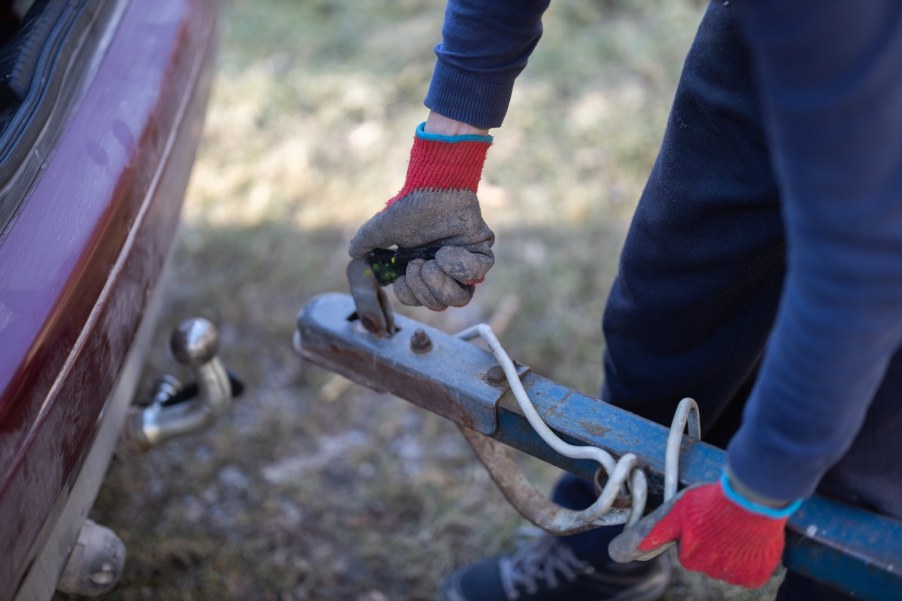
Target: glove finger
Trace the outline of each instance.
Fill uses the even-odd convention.
[[[626,529],[611,541],[608,548],[609,554],[612,559],[620,563],[627,563],[632,561],[648,559],[656,555],[659,548],[672,542],[678,540],[681,531],[680,512],[671,513],[675,506],[686,491],[683,491],[668,502],[663,504],[654,511],[644,517],[631,527]]]
[[[410,244],[406,241],[412,233],[419,230],[412,224],[419,224],[418,228],[423,229],[423,217],[403,209],[409,207],[409,203],[404,205],[397,203],[385,208],[359,227],[349,243],[349,253],[352,258],[361,258],[374,249],[379,248],[390,248],[394,246],[410,247],[424,245],[421,243]],[[427,230],[426,237],[430,237]],[[406,199],[401,200],[406,203]]]
[[[436,261],[430,260],[423,265],[420,272],[422,279],[437,300],[447,306],[462,307],[470,301],[474,292],[474,285],[463,284],[447,274]]]
[[[411,290],[407,284],[406,276],[401,276],[393,282],[393,292],[401,304],[409,306],[420,306],[421,304]]]
[[[406,285],[416,298],[419,303],[434,311],[442,311],[447,309],[448,305],[442,302],[433,292],[429,285],[423,280],[422,269],[426,261],[418,259],[408,263],[405,280]]]
[[[437,265],[446,274],[461,284],[472,285],[483,281],[487,273],[494,264],[494,256],[490,248],[486,247],[475,250],[465,248],[458,246],[443,246],[436,254],[435,261]]]
[[[386,211],[378,214],[360,226],[349,243],[349,253],[353,259],[363,258],[369,252],[376,248],[388,248],[397,243],[393,239],[394,228],[392,223],[386,223]]]

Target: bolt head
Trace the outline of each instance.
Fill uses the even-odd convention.
[[[410,341],[410,346],[412,351],[418,353],[424,353],[430,351],[432,348],[432,342],[427,333],[422,329],[417,329],[412,335]]]
[[[496,387],[504,385],[508,383],[507,377],[502,367],[497,365],[488,369],[485,373],[486,382],[491,385]]]
[[[173,376],[166,374],[154,381],[151,387],[150,403],[163,403],[177,395],[182,386],[179,380]],[[149,403],[143,403],[146,405]]]

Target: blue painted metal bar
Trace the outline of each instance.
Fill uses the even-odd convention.
[[[414,403],[582,477],[591,478],[598,466],[586,461],[574,461],[556,453],[532,430],[504,383],[494,381],[489,370],[497,363],[488,351],[402,316],[395,316],[399,332],[391,338],[373,336],[351,318],[355,305],[348,295],[330,294],[312,299],[299,313],[296,346],[302,357],[376,390],[389,391]],[[902,522],[816,496],[806,501],[788,523],[785,566],[862,598],[877,601],[902,599]],[[630,452],[636,454],[649,479],[651,508],[661,501],[667,428],[521,369],[521,379],[529,397],[547,424],[568,442],[597,446],[617,456]],[[723,450],[684,438],[680,459],[680,483],[685,486],[715,480],[721,473]],[[420,329],[431,339],[431,351],[417,353],[410,350],[410,335]]]
[[[789,568],[864,599],[886,601],[902,599],[902,523],[858,508],[815,496],[805,502],[791,518],[787,528],[787,544],[783,562]],[[583,396],[549,380],[530,374],[524,380],[524,387],[545,421],[569,442],[598,446],[616,455],[631,451],[638,456],[649,477],[649,506],[653,508],[661,502],[663,487],[665,428],[595,399]],[[575,461],[559,455],[547,446],[531,428],[514,403],[505,397],[499,406],[498,428],[493,438],[586,479],[592,479],[597,466],[591,462]],[[723,460],[723,451],[705,443],[695,443],[684,437],[680,460],[680,480],[682,485],[713,481],[719,477]]]

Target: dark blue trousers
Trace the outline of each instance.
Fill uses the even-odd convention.
[[[786,243],[781,220],[780,199],[767,148],[762,116],[749,53],[729,3],[715,2],[708,9],[686,61],[671,112],[662,147],[636,211],[622,254],[620,269],[607,303],[603,326],[606,340],[604,400],[668,426],[678,400],[689,395],[700,404],[704,439],[723,448],[740,425],[743,405],[756,375],[776,313],[785,272]],[[897,353],[853,447],[822,481],[819,492],[902,519],[902,360]],[[851,599],[790,571],[777,599]],[[582,558],[604,563],[607,544],[619,529],[606,528],[567,538]],[[574,508],[587,506],[594,498],[592,486],[576,477],[566,475],[557,486],[553,497],[561,504]]]

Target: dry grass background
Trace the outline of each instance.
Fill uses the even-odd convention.
[[[146,378],[177,369],[164,351],[168,330],[186,316],[204,315],[219,324],[225,360],[248,381],[249,391],[217,426],[137,457],[123,452],[114,462],[92,517],[118,531],[129,547],[125,576],[110,600],[433,600],[437,581],[456,565],[511,546],[518,521],[450,424],[394,398],[377,395],[303,363],[289,349],[294,317],[305,300],[322,291],[345,290],[346,242],[355,229],[401,186],[413,129],[426,115],[420,102],[428,83],[443,10],[440,0],[228,0],[223,2],[219,69],[204,138],[185,205],[184,220],[154,354],[147,365]],[[497,130],[480,193],[486,220],[497,231],[497,265],[469,308],[439,313],[404,311],[450,331],[507,312],[513,316],[502,338],[512,355],[542,374],[591,394],[599,388],[602,342],[599,320],[628,220],[656,153],[679,70],[703,8],[698,1],[565,0],[554,3],[545,20],[546,34],[517,87],[505,127]],[[744,592],[681,571],[666,599],[771,599],[772,592]],[[527,465],[537,478],[551,484],[556,473],[536,462]]]

